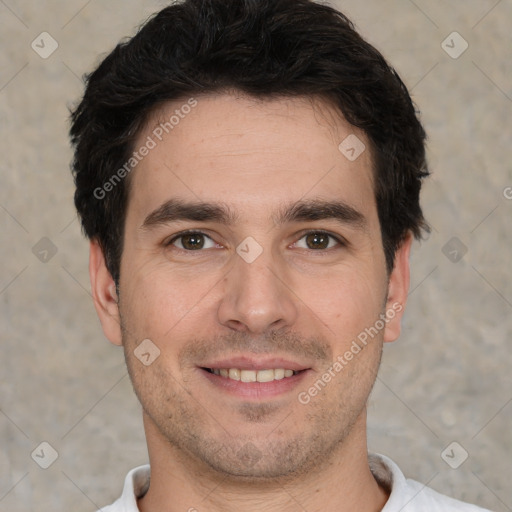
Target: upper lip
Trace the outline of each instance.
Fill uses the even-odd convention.
[[[231,368],[243,370],[254,370],[256,371],[268,369],[281,369],[297,371],[305,370],[310,368],[310,366],[294,361],[287,359],[274,357],[270,358],[266,357],[259,358],[252,356],[238,356],[224,359],[219,359],[199,365],[201,368],[218,369],[229,369]]]

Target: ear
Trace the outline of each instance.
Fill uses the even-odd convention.
[[[401,330],[401,320],[404,312],[408,294],[410,281],[410,272],[409,259],[410,251],[413,239],[412,233],[409,233],[407,237],[402,243],[395,253],[394,266],[388,282],[388,295],[386,305],[386,314],[388,320],[384,332],[384,342],[390,342],[394,341],[399,337]]]
[[[102,249],[96,240],[91,240],[90,247],[89,272],[94,303],[98,315],[105,335],[110,342],[116,345],[122,345],[122,341],[118,300],[115,283],[107,267]]]

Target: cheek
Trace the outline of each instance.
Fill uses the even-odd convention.
[[[301,289],[298,295],[304,298],[304,303],[329,329],[331,334],[344,340],[349,337],[357,335],[361,330],[373,324],[378,316],[382,312],[386,296],[386,282],[372,269],[362,269],[354,266],[333,270],[323,278],[317,278],[313,280],[306,279],[302,280]]]
[[[121,283],[121,301],[120,308],[124,324],[139,337],[152,339],[157,343],[163,343],[175,338],[177,333],[183,330],[184,326],[192,323],[198,325],[200,321],[204,322],[204,308],[207,307],[209,293],[213,293],[219,277],[211,274],[198,276],[191,273],[176,272],[167,261],[156,263],[151,262],[126,268],[126,275],[130,277]]]

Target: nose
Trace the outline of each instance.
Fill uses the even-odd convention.
[[[264,251],[254,262],[248,263],[236,254],[234,265],[225,278],[223,294],[218,311],[218,319],[221,324],[234,330],[249,332],[255,334],[262,334],[269,330],[277,330],[289,328],[296,322],[298,313],[297,299],[283,270],[272,261],[272,257]]]

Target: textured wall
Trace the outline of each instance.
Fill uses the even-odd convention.
[[[424,190],[423,205],[434,230],[428,240],[414,246],[410,297],[401,340],[386,347],[381,372],[369,404],[369,448],[394,457],[406,474],[441,491],[501,512],[512,510],[512,376],[512,292],[511,265],[512,167],[510,151],[512,128],[512,0],[471,0],[447,2],[439,0],[338,0],[335,5],[352,17],[360,31],[388,57],[411,89],[430,136],[429,155],[433,176]],[[67,139],[68,106],[78,99],[82,90],[80,76],[98,62],[99,57],[165,2],[122,0],[0,0],[0,256],[1,352],[0,401],[0,511],[86,511],[110,502],[119,495],[125,472],[147,459],[139,406],[132,393],[121,350],[111,346],[103,337],[89,294],[87,243],[81,236],[72,203],[73,185],[68,168],[71,155]],[[40,442],[47,441],[59,456],[47,470],[38,466],[52,462],[52,450]],[[443,454],[456,467],[468,452],[469,458],[454,470],[442,458],[443,449],[456,442]],[[56,43],[57,51],[46,57]]]

